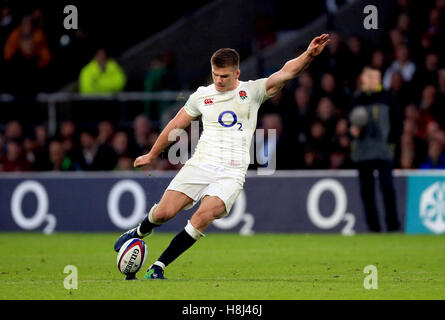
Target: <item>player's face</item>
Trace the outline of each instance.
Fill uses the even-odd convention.
[[[219,68],[212,65],[212,77],[217,91],[222,92],[226,91],[233,90],[237,87],[240,70],[234,67],[227,67]]]

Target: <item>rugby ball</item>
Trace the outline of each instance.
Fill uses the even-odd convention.
[[[147,247],[144,241],[137,238],[133,238],[124,243],[119,252],[117,256],[117,266],[120,272],[125,275],[134,274],[139,271],[144,264],[146,259],[147,253]]]

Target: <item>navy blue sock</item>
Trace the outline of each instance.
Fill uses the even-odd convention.
[[[145,234],[149,233],[153,228],[158,227],[161,225],[151,223],[149,220],[148,215],[147,215],[141,223],[139,227],[139,229],[140,233]]]
[[[158,260],[166,266],[172,262],[197,241],[193,238],[184,230],[183,230],[175,236],[171,242],[169,246],[162,254]]]

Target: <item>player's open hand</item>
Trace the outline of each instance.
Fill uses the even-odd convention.
[[[330,41],[329,36],[328,34],[323,34],[319,36],[314,38],[309,45],[307,49],[308,54],[312,57],[319,55]]]
[[[153,159],[149,152],[148,154],[143,155],[138,157],[134,162],[134,166],[135,168],[140,167],[147,165],[151,163]]]

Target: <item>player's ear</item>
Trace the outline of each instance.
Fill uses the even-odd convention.
[[[239,78],[240,74],[240,69],[238,68],[236,72],[236,76],[235,76],[237,80]]]

